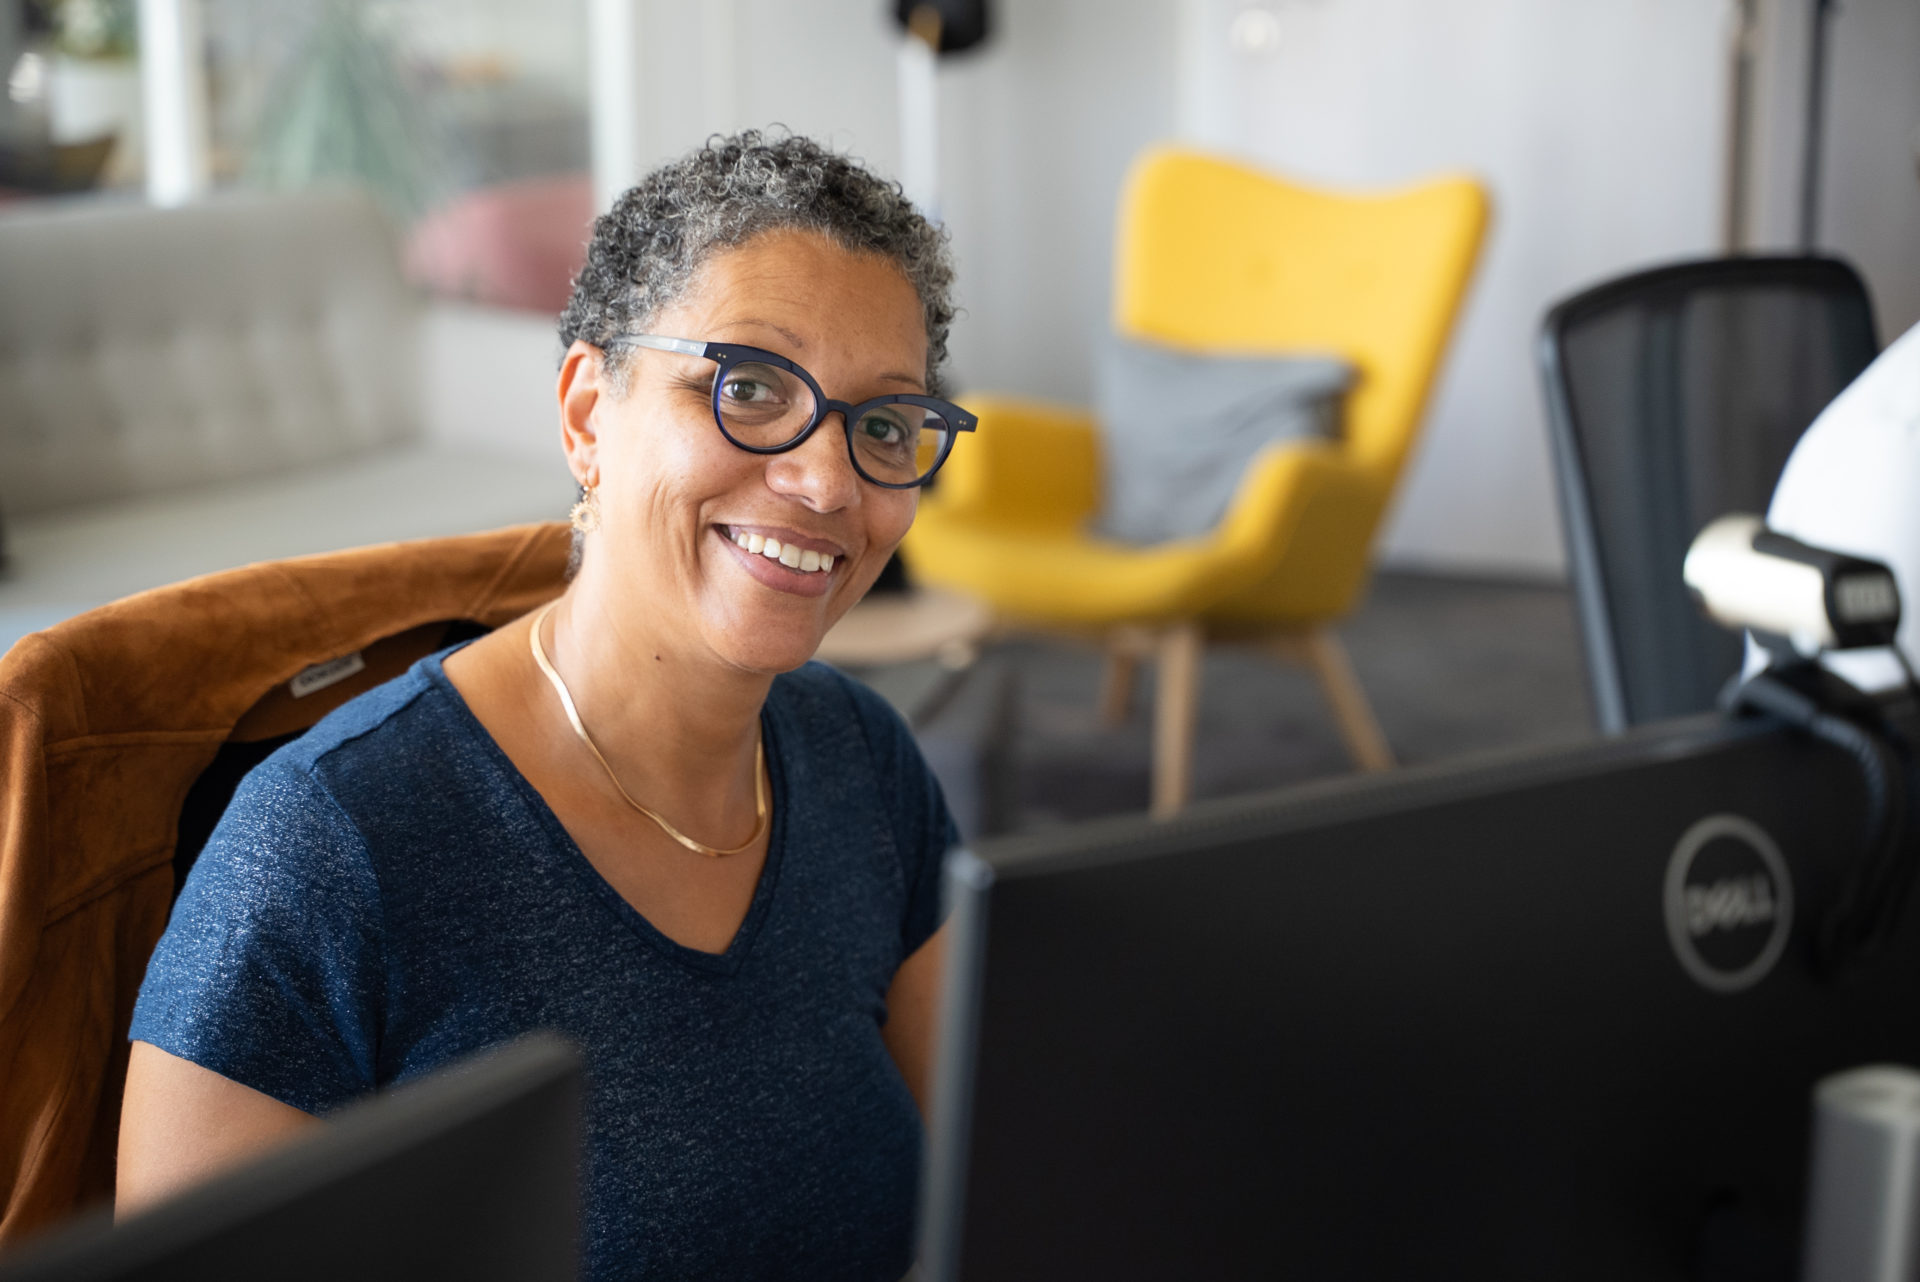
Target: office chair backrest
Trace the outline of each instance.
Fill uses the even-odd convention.
[[[1116,244],[1114,323],[1120,333],[1183,347],[1246,352],[1325,352],[1352,360],[1362,376],[1346,407],[1343,435],[1351,458],[1378,472],[1389,489],[1407,453],[1475,259],[1487,216],[1487,198],[1477,181],[1449,176],[1388,193],[1340,194],[1297,186],[1265,172],[1211,156],[1162,148],[1137,161],[1123,195]]]
[[[1546,389],[1561,509],[1597,721],[1604,732],[1709,708],[1741,663],[1741,638],[1705,621],[1690,599],[1680,574],[1689,542],[1710,519],[1730,511],[1765,512],[1789,453],[1816,415],[1872,361],[1878,350],[1870,302],[1863,282],[1847,264],[1832,259],[1753,257],[1690,262],[1643,272],[1590,289],[1555,306],[1544,321],[1538,352]]]
[[[183,874],[246,766],[347,698],[456,636],[497,626],[550,599],[563,588],[570,531],[557,523],[259,564],[141,593],[25,637],[0,658],[0,1082],[0,1248],[112,1193],[114,1154],[133,1000]]]

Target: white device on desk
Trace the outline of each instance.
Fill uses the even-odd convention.
[[[1707,525],[1692,543],[1682,568],[1685,581],[1707,615],[1725,627],[1748,630],[1767,654],[1767,667],[1730,686],[1724,702],[1733,715],[1763,713],[1845,750],[1859,765],[1867,799],[1864,850],[1843,877],[1814,939],[1819,963],[1829,976],[1836,976],[1874,955],[1892,934],[1917,862],[1909,816],[1914,788],[1913,753],[1882,713],[1879,703],[1821,665],[1826,652],[1881,647],[1892,649],[1916,695],[1920,688],[1897,645],[1902,606],[1894,574],[1884,563],[1813,546],[1770,530],[1758,516],[1731,513]]]
[[[1763,644],[1782,639],[1808,658],[1822,651],[1894,645],[1901,616],[1901,600],[1893,572],[1882,563],[1819,548],[1769,530],[1759,515],[1731,514],[1713,521],[1697,536],[1684,561],[1683,578],[1707,615],[1728,628],[1751,630]]]

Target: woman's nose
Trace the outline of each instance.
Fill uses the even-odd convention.
[[[852,466],[846,441],[844,414],[831,410],[806,441],[794,449],[769,457],[766,473],[769,485],[777,492],[800,500],[817,512],[834,511],[851,504],[862,482]]]

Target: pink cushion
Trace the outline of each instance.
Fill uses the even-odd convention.
[[[437,294],[495,305],[556,313],[565,307],[573,279],[583,265],[594,214],[591,176],[571,173],[470,191],[422,218],[411,231],[405,252],[408,278]]]

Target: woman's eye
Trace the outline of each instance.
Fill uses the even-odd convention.
[[[723,393],[728,399],[745,403],[763,403],[776,399],[776,389],[768,383],[757,379],[742,377],[730,377],[723,383]]]
[[[863,433],[876,442],[891,445],[900,443],[906,437],[906,429],[905,425],[893,419],[879,415],[869,415],[862,422],[861,429]]]

